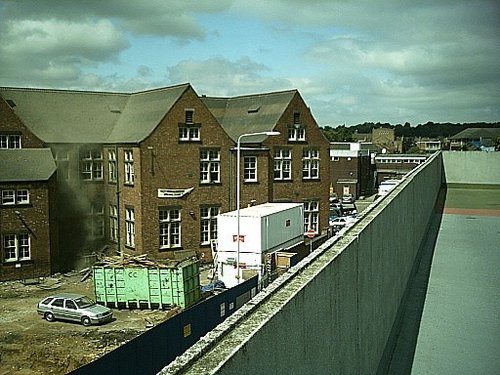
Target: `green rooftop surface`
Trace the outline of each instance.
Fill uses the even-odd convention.
[[[402,315],[402,324],[396,335],[396,343],[387,374],[500,374],[500,188],[480,188],[452,188],[447,191],[442,215],[437,214],[433,222],[435,232],[431,229],[414,281],[409,288],[408,297]]]

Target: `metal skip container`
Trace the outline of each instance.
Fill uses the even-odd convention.
[[[129,266],[93,266],[93,276],[96,301],[109,307],[118,308],[134,308],[169,309],[176,305],[184,309],[198,302],[201,298],[199,276],[199,261],[182,261],[175,266],[151,267]]]

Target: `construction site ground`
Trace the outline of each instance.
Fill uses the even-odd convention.
[[[55,293],[67,292],[82,293],[94,299],[94,289],[92,279],[79,272],[71,272],[28,282],[12,281],[0,283],[0,375],[13,374],[65,374],[100,357],[174,315],[179,311],[113,309],[113,321],[103,325],[86,327],[76,323],[58,321],[50,323],[37,314],[36,305],[43,298]]]

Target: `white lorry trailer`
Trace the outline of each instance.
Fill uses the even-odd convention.
[[[285,251],[296,246],[304,241],[304,209],[302,203],[267,203],[240,209],[240,225],[239,248],[238,244],[238,219],[237,210],[221,214],[217,216],[218,233],[217,248],[214,258],[217,278],[224,282],[225,286],[229,288],[257,274],[261,282],[266,276],[269,256],[278,251]]]

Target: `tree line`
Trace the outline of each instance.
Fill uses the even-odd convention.
[[[500,128],[500,122],[492,123],[479,122],[475,123],[439,123],[429,122],[415,126],[411,126],[409,122],[394,125],[387,123],[380,123],[367,122],[351,126],[341,125],[336,127],[326,126],[321,129],[330,142],[347,142],[354,141],[353,134],[358,133],[364,134],[371,133],[374,128],[390,128],[395,130],[395,137],[416,138],[447,138],[455,135],[468,128]]]

